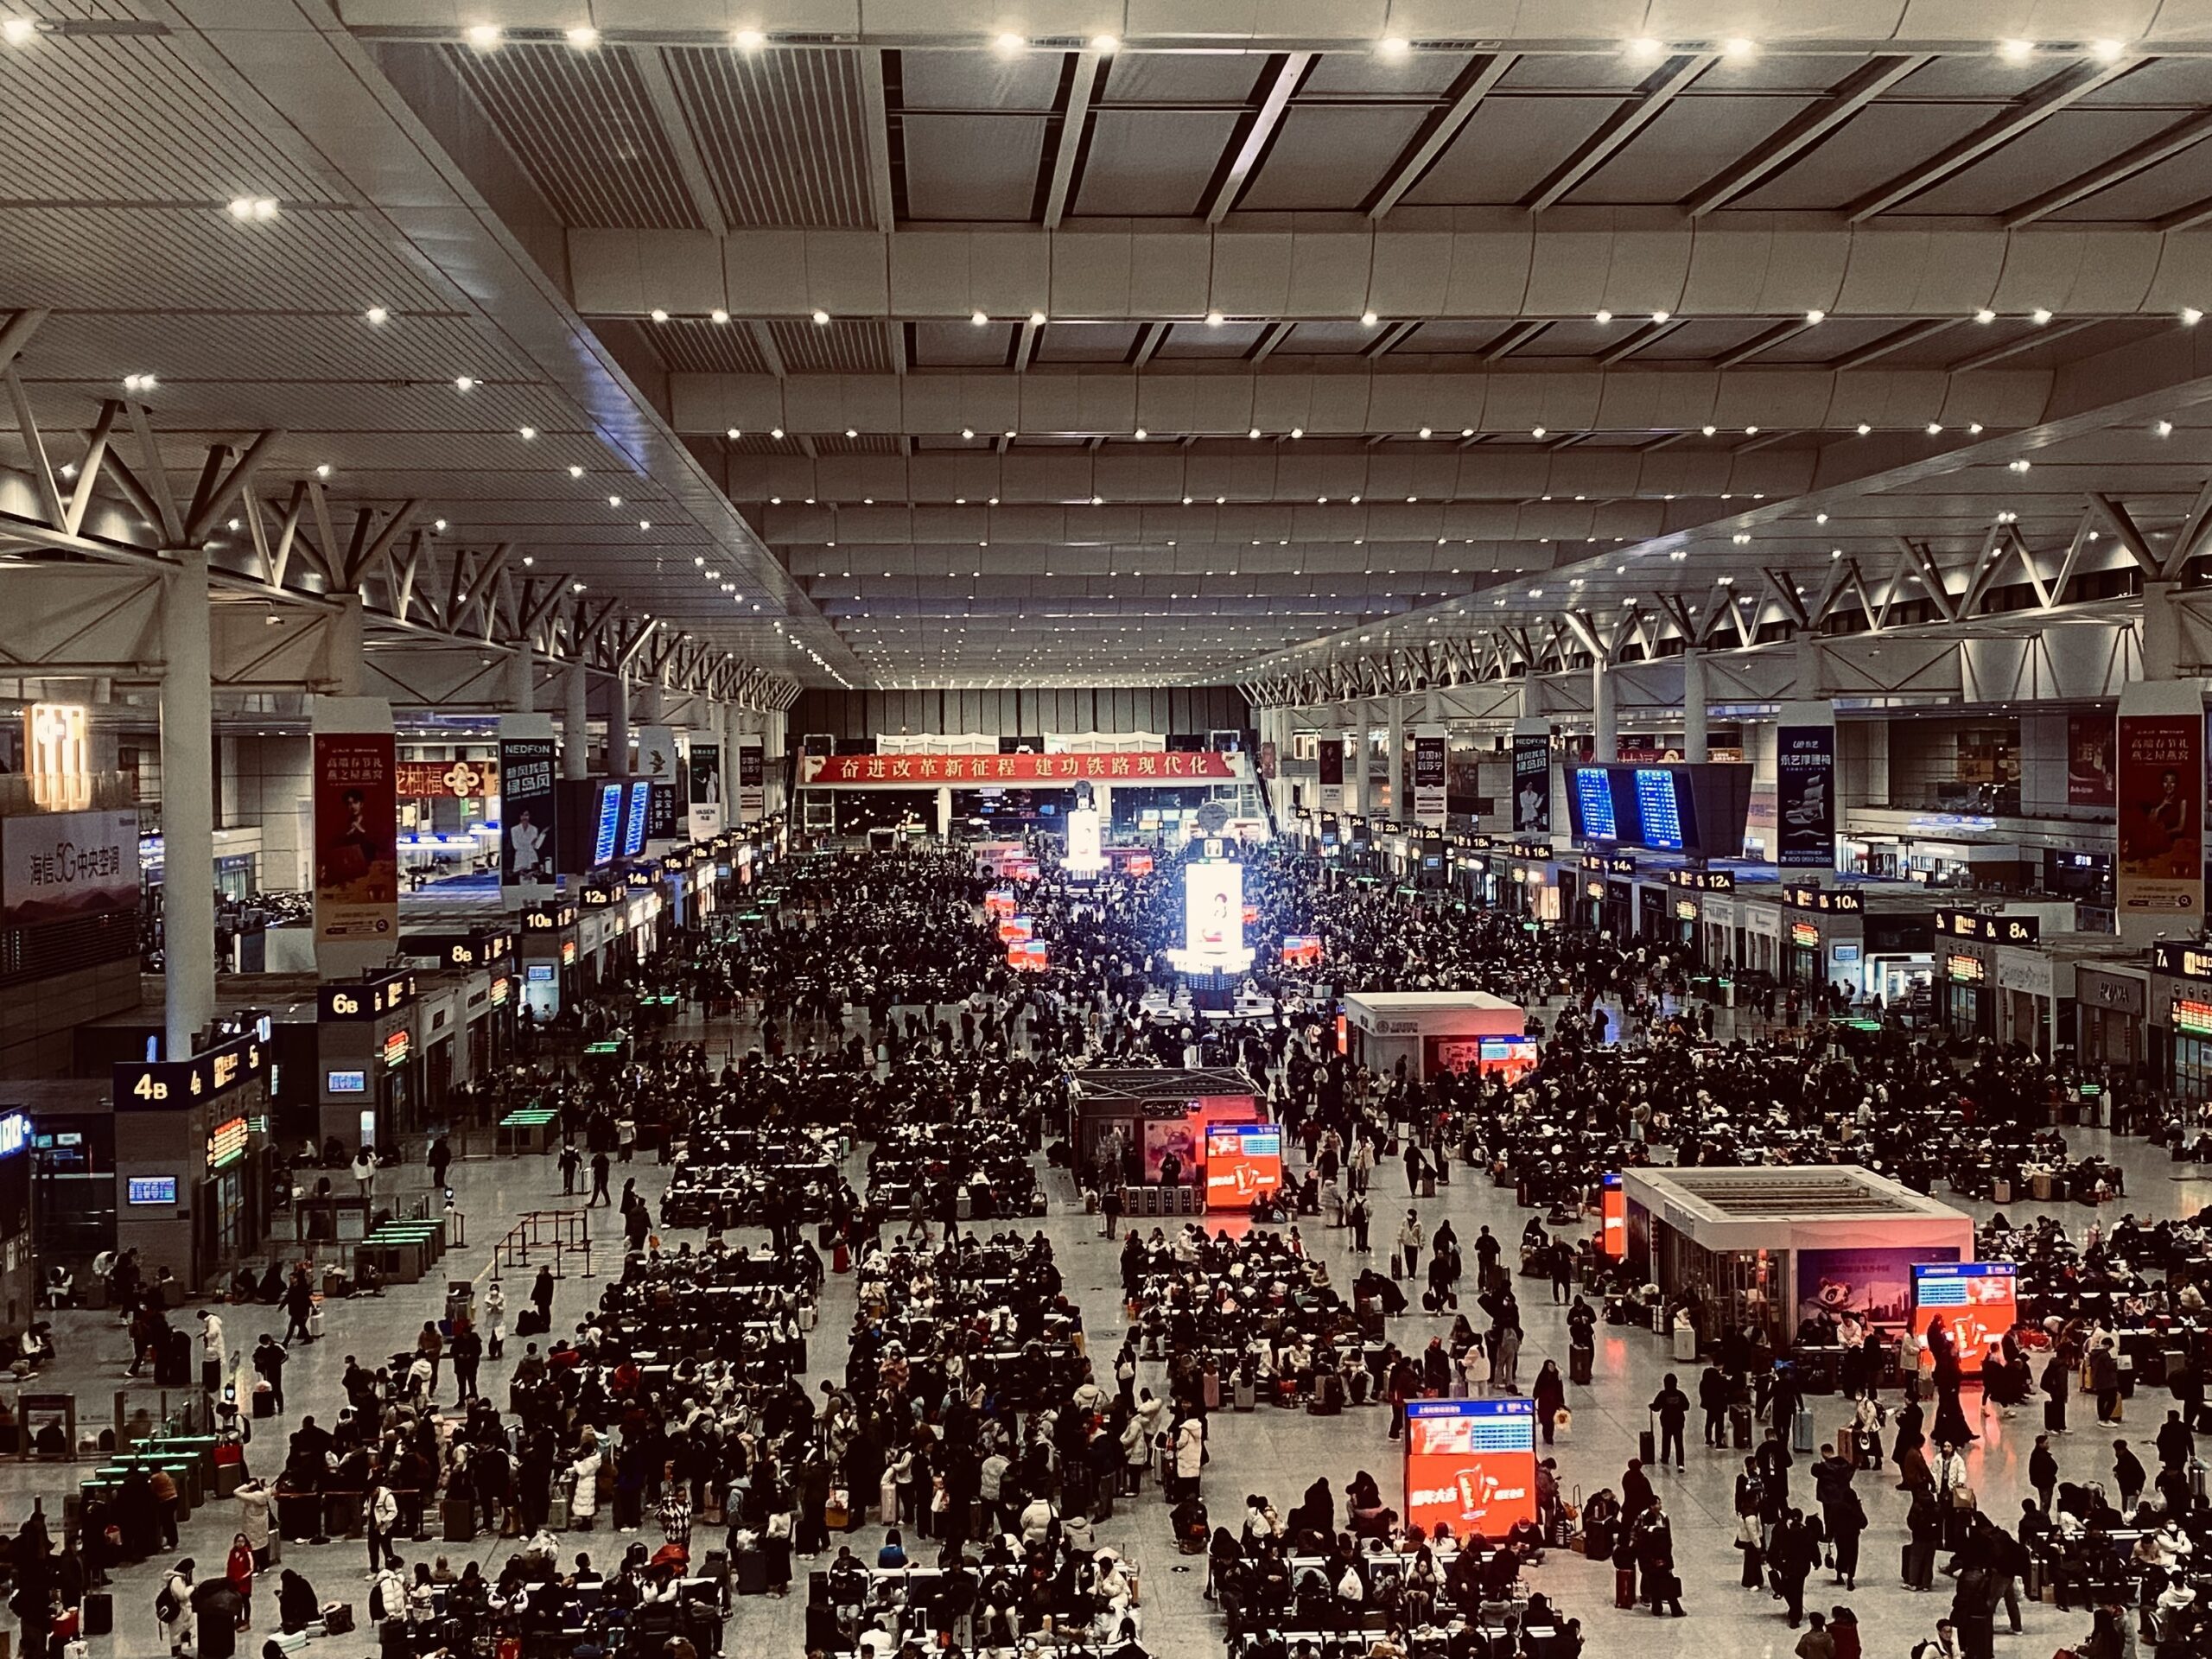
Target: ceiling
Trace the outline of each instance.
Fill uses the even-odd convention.
[[[2212,0],[1959,6],[1911,3],[1282,6],[1043,0],[1027,13],[800,0],[777,11],[712,0],[614,8],[543,0],[272,0],[244,28],[233,6],[41,3],[35,35],[0,48],[0,93],[26,115],[0,133],[0,302],[54,308],[19,366],[42,423],[86,427],[124,374],[157,373],[148,403],[182,478],[211,436],[284,429],[271,466],[332,467],[334,493],[419,509],[454,547],[503,545],[716,647],[812,683],[956,685],[1248,682],[1381,644],[1560,632],[1571,645],[1655,652],[1801,628],[1971,620],[1979,609],[2120,597],[2168,563],[2188,575],[2212,468],[2211,331]],[[224,211],[242,193],[278,203],[265,223]]]

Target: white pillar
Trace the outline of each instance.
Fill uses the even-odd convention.
[[[656,675],[639,683],[637,712],[640,724],[659,724],[664,717],[664,683],[659,676]]]
[[[1095,784],[1093,787],[1093,804],[1100,817],[1102,849],[1110,837],[1112,820],[1112,788],[1109,784]]]
[[[1372,818],[1380,813],[1381,803],[1375,788],[1372,773],[1373,728],[1363,709],[1352,734],[1357,744],[1351,770],[1356,787],[1356,803],[1352,809],[1356,814]]]
[[[1611,762],[1618,759],[1618,742],[1616,690],[1611,680],[1610,665],[1601,658],[1593,661],[1592,668],[1592,709],[1595,736],[1593,759],[1599,762]]]
[[[936,815],[937,834],[940,841],[949,841],[952,817],[952,791],[950,787],[940,785],[936,791]]]
[[[203,551],[180,552],[164,594],[162,616],[165,665],[161,694],[161,749],[163,794],[162,817],[165,869],[163,903],[167,1058],[181,1059],[191,1055],[194,1036],[212,1018],[215,1009],[212,679],[207,561]]]
[[[356,696],[363,694],[362,680],[364,664],[364,606],[358,592],[348,592],[338,596],[340,608],[328,630],[328,654],[331,676],[330,696]]]
[[[607,727],[607,775],[620,777],[628,774],[631,762],[629,688],[626,671],[618,670],[612,682]]]
[[[2141,677],[2145,681],[2170,680],[2177,677],[2181,652],[2181,632],[2177,609],[2178,583],[2164,581],[2146,581],[2143,585],[2142,619],[2139,632],[2142,655]]]
[[[563,776],[569,780],[580,780],[588,776],[588,671],[581,661],[570,663],[563,676],[564,710],[562,737]]]
[[[1702,651],[1694,648],[1685,650],[1681,656],[1684,715],[1684,759],[1689,762],[1703,762],[1708,759],[1708,730],[1706,663]]]
[[[1405,785],[1405,700],[1401,696],[1392,696],[1388,702],[1386,736],[1386,778],[1390,817],[1402,823],[1409,819],[1409,795]]]
[[[527,641],[512,648],[508,663],[508,713],[530,714],[534,712],[536,667],[534,649]]]

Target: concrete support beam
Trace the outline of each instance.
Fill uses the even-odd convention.
[[[161,702],[161,748],[163,783],[162,821],[166,871],[163,901],[166,1058],[180,1060],[192,1053],[194,1039],[215,1013],[214,824],[211,637],[207,563],[204,551],[179,552],[163,600],[162,632],[165,660]]]

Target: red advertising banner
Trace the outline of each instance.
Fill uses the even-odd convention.
[[[945,785],[992,787],[1053,786],[1091,779],[1122,785],[1166,785],[1239,780],[1238,756],[1211,752],[1149,752],[1130,753],[1039,754],[925,754],[803,756],[800,783],[809,786],[912,788]]]
[[[429,799],[441,797],[476,798],[496,796],[499,792],[499,769],[496,760],[455,760],[397,762],[397,794],[404,799]]]
[[[397,886],[395,739],[390,732],[317,733],[313,736],[315,860],[315,919],[319,941],[371,940],[397,936]]]
[[[2116,798],[2113,763],[2114,721],[2105,715],[2075,715],[2068,716],[2068,802],[2075,805],[2114,805]]]

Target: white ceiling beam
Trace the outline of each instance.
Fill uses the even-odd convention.
[[[666,48],[641,44],[629,52],[630,60],[662,132],[702,226],[711,234],[720,237],[729,230],[695,134],[673,83],[665,57]]]
[[[1206,204],[1204,217],[1209,225],[1219,225],[1236,204],[1272,143],[1297,89],[1318,56],[1312,52],[1296,51],[1279,54],[1255,105],[1241,118],[1228,164]]]
[[[875,229],[887,233],[896,226],[895,199],[891,172],[887,86],[881,48],[864,48],[858,54],[861,79],[861,125],[867,158],[869,192]]]
[[[1062,222],[1071,197],[1077,164],[1088,130],[1093,102],[1111,61],[1096,50],[1086,49],[1076,54],[1066,107],[1061,113],[1041,224],[1048,231],[1058,229]]]
[[[1713,54],[1697,54],[1675,57],[1652,86],[1624,102],[1571,156],[1551,172],[1523,200],[1522,205],[1532,213],[1540,213],[1557,204],[1626,145],[1719,59]]]
[[[1385,218],[1447,148],[1482,103],[1518,60],[1518,54],[1508,52],[1481,54],[1473,59],[1446,92],[1445,104],[1431,112],[1390,167],[1366,204],[1368,217],[1377,221]]]
[[[1847,206],[1845,217],[1855,224],[1896,207],[1992,153],[2138,66],[2144,60],[2125,57],[2110,63],[2081,64],[2062,70],[1978,129]]]
[[[2145,574],[2155,579],[2164,576],[2164,563],[2121,502],[2102,492],[2089,492],[2086,496],[2091,508],[2119,539],[2122,546]]]
[[[2008,230],[2024,226],[2103,191],[2152,167],[2171,159],[2212,137],[2212,112],[2192,117],[2164,130],[2110,160],[2076,175],[2004,215],[2004,222]]]
[[[1693,194],[1684,204],[1684,211],[1694,219],[1708,214],[1752,188],[1827,138],[1877,99],[1930,60],[1927,54],[1875,57],[1821,99]]]

